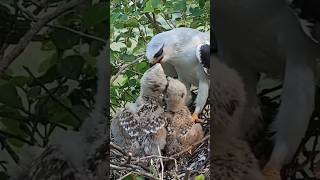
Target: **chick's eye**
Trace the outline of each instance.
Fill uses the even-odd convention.
[[[179,97],[183,98],[185,95],[185,93],[183,93],[179,95],[181,96]]]
[[[163,48],[161,48],[154,56],[154,58],[160,57],[161,56],[163,52]]]

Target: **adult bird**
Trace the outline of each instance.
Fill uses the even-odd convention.
[[[215,21],[217,43],[219,48],[218,55],[224,62],[237,71],[242,78],[245,85],[247,103],[243,115],[242,120],[243,136],[248,139],[248,134],[252,133],[252,130],[257,129],[254,125],[256,121],[255,113],[255,109],[258,105],[258,100],[256,95],[256,91],[258,79],[257,73],[265,73],[270,77],[283,81],[283,87],[280,108],[274,121],[269,130],[277,132],[273,135],[274,145],[270,159],[263,172],[271,179],[280,179],[280,170],[285,164],[290,163],[298,146],[306,131],[310,117],[314,107],[315,88],[314,73],[314,68],[315,60],[320,57],[320,50],[316,43],[309,38],[302,29],[298,20],[292,10],[284,0],[262,0],[250,1],[216,0]]]
[[[191,28],[176,28],[169,31],[163,32],[155,35],[147,45],[146,56],[150,64],[161,63],[167,75],[172,76],[176,73],[180,81],[184,83],[187,88],[187,97],[186,101],[190,103],[192,98],[190,89],[192,85],[198,86],[198,93],[195,102],[195,110],[191,117],[195,121],[199,120],[198,115],[201,112],[205,105],[208,97],[209,87],[209,78],[206,72],[209,67],[209,54],[210,38],[209,33],[205,33]]]

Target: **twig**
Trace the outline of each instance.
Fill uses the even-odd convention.
[[[146,159],[155,158],[160,158],[169,160],[173,160],[175,164],[175,171],[178,172],[178,168],[177,161],[175,158],[171,157],[162,156],[154,155],[149,155],[151,156],[141,157],[143,158],[138,158],[138,161]]]
[[[59,25],[53,25],[47,24],[49,25],[45,25],[52,28],[61,29],[71,32],[80,36],[95,40],[100,42],[107,43],[107,40],[104,39],[96,36],[84,33],[85,32],[78,31],[68,27]]]
[[[112,77],[110,83],[113,84],[116,79],[117,79],[119,75],[123,73],[127,68],[136,63],[140,61],[144,56],[145,55],[140,55],[140,57],[137,57],[137,59],[131,62],[120,67],[119,71]]]
[[[4,42],[0,50],[0,59],[2,59],[5,53],[5,51],[9,46],[9,44],[5,43]]]
[[[7,167],[4,165],[9,163],[6,161],[0,161],[0,165],[5,172],[7,172]]]
[[[86,0],[71,0],[71,1],[56,8],[56,10],[52,12],[48,12],[34,24],[33,25],[28,31],[20,40],[16,46],[6,55],[4,56],[0,62],[0,76],[2,76],[4,72],[10,65],[24,50],[32,39],[34,35],[36,35],[42,28],[44,26],[51,21],[62,14],[80,4]]]
[[[110,164],[110,169],[118,170],[122,170],[133,171],[135,170],[135,168],[129,167],[122,167],[112,164]],[[145,172],[139,171],[137,172],[133,172],[135,173],[149,178],[154,179],[156,178],[151,174]]]
[[[170,28],[173,29],[175,27],[172,27],[165,17],[166,16],[161,15],[163,14],[165,13],[160,14],[160,15],[165,21]]]
[[[18,163],[20,159],[16,152],[13,150],[7,142],[6,139],[7,141],[7,136],[5,135],[1,135],[0,133],[0,141],[1,149],[5,149],[14,161],[14,162]]]
[[[190,169],[187,169],[185,173],[185,175],[183,179],[184,180],[188,180],[191,178],[189,178],[191,174],[191,173]]]
[[[126,156],[128,156],[130,155],[123,150],[122,149],[122,148],[115,144],[111,142],[110,143],[110,149],[112,149],[112,148],[117,150],[121,153]]]
[[[162,32],[161,28],[160,27],[157,23],[156,19],[151,17],[149,13],[145,13],[145,15],[149,20],[157,32],[158,33]]]
[[[27,9],[23,7],[21,3],[19,2],[16,3],[16,4],[20,11],[24,14],[26,19],[33,21],[37,21],[40,19],[37,17],[31,12]]]
[[[11,133],[0,130],[0,138],[1,136],[7,138],[12,138],[28,144],[30,145],[34,145],[34,143],[23,138],[17,135],[11,134]]]
[[[158,158],[160,159],[161,171],[161,173],[160,180],[163,180],[164,176],[164,166],[162,158]],[[157,146],[158,150],[159,156],[161,156],[161,151],[159,147],[160,146]]]
[[[81,119],[78,115],[73,112],[71,108],[67,106],[59,100],[51,93],[49,89],[46,88],[44,84],[42,84],[42,83],[39,79],[35,77],[31,71],[25,66],[23,66],[23,67],[32,78],[38,82],[38,83],[46,92],[52,99],[54,101],[64,108],[73,116],[77,119],[80,124],[81,124],[82,120]]]
[[[178,157],[183,154],[187,152],[196,146],[209,139],[210,137],[210,135],[208,135],[203,138],[203,139],[196,142],[187,148],[182,151],[171,156],[169,157],[173,158]]]
[[[38,7],[43,7],[42,2],[40,2],[36,0],[30,0],[30,2],[34,5]]]

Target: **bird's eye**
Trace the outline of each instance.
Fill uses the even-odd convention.
[[[183,93],[179,95],[181,96],[179,97],[183,98],[185,95],[185,93]]]
[[[163,52],[163,48],[161,48],[154,56],[154,58],[160,57],[161,56]]]

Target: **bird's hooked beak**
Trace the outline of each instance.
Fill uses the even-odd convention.
[[[163,62],[162,63],[163,55],[157,58],[154,58],[150,64],[150,68],[151,67],[158,63],[160,64],[164,63]]]
[[[151,68],[152,66],[158,63],[161,63],[159,64],[163,63],[162,61],[164,57],[163,49],[164,45],[163,45],[154,56],[151,62],[150,63]]]

